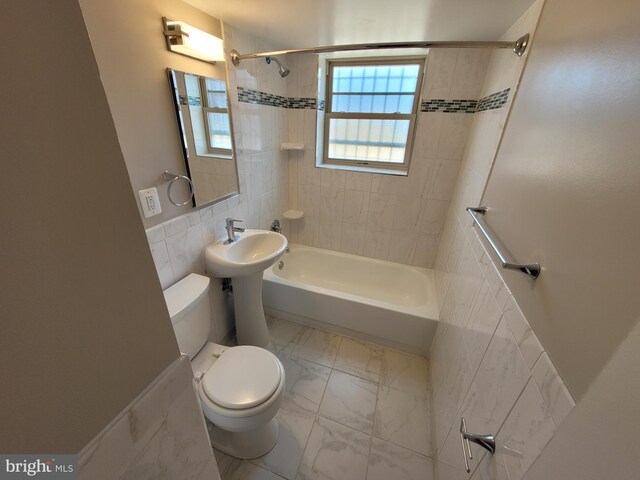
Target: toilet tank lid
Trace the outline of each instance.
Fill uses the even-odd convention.
[[[203,295],[207,292],[210,281],[209,277],[193,273],[163,291],[165,300],[170,316],[172,320],[176,317],[185,312]]]

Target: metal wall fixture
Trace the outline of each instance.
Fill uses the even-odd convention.
[[[278,66],[279,68],[279,73],[282,78],[286,77],[290,73],[290,69],[279,60],[278,58],[274,57],[269,57],[269,56],[265,58],[266,63],[270,65],[273,60]]]
[[[529,276],[534,279],[538,278],[541,272],[541,266],[539,263],[521,264],[508,261],[488,232],[486,226],[479,220],[479,215],[484,216],[489,209],[485,205],[480,207],[467,207],[466,209],[474,220],[476,224],[500,261],[503,269],[509,269],[518,271]]]
[[[167,195],[170,202],[175,206],[181,207],[191,203],[194,197],[194,191],[193,184],[190,178],[184,175],[175,174],[168,171],[163,172],[163,179],[169,182],[167,189]],[[175,181],[181,179],[182,179],[188,182],[190,194],[189,198],[185,202],[181,203],[175,202],[172,197],[172,188]]]
[[[236,50],[232,50],[230,55],[232,63],[236,66],[243,60],[284,55],[301,54],[314,54],[344,51],[385,50],[391,49],[432,48],[488,48],[511,49],[519,56],[524,55],[529,43],[529,35],[528,33],[514,41],[427,41],[350,44],[327,46],[321,46],[306,48],[282,50],[276,51],[241,54]]]
[[[494,454],[496,449],[495,435],[484,435],[472,434],[467,431],[465,418],[463,417],[460,424],[460,433],[465,469],[467,473],[471,472],[468,460],[474,459],[471,451],[470,442],[472,442],[487,450],[490,454]]]
[[[179,21],[170,20],[162,16],[163,27],[163,31],[166,41],[167,49],[175,53],[187,56],[203,61],[214,64],[218,61],[224,61],[223,41],[219,38],[183,22]]]

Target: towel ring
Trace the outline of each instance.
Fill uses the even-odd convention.
[[[180,175],[165,171],[163,175],[164,180],[169,182],[167,190],[168,200],[175,206],[181,207],[185,206],[191,202],[194,196],[194,192],[192,180],[188,177],[184,175]],[[178,179],[182,179],[187,181],[189,185],[190,196],[189,196],[188,200],[183,203],[178,203],[173,200],[171,195],[173,183]]]

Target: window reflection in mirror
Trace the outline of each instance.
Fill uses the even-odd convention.
[[[200,206],[235,195],[239,191],[228,96],[226,83],[222,80],[200,76],[194,74],[167,69],[177,113],[179,131],[188,173],[194,183],[194,206]]]

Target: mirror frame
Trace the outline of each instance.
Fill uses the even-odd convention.
[[[187,175],[193,182],[194,193],[191,203],[194,208],[198,208],[217,203],[240,194],[240,186],[237,159],[237,152],[235,142],[231,104],[227,82],[225,79],[229,123],[229,127],[231,135],[231,149],[232,153],[231,158],[209,154],[203,156],[211,158],[234,162],[235,177],[237,189],[219,197],[198,203],[196,193],[196,188],[191,167],[189,163],[190,155],[190,147],[188,143],[186,128],[183,121],[179,89],[174,77],[175,73],[180,73],[184,75],[193,75],[198,77],[198,85],[201,92],[201,79],[214,77],[204,77],[204,76],[167,67],[166,72],[170,89],[182,153]],[[194,144],[191,149],[195,155],[197,155]]]

